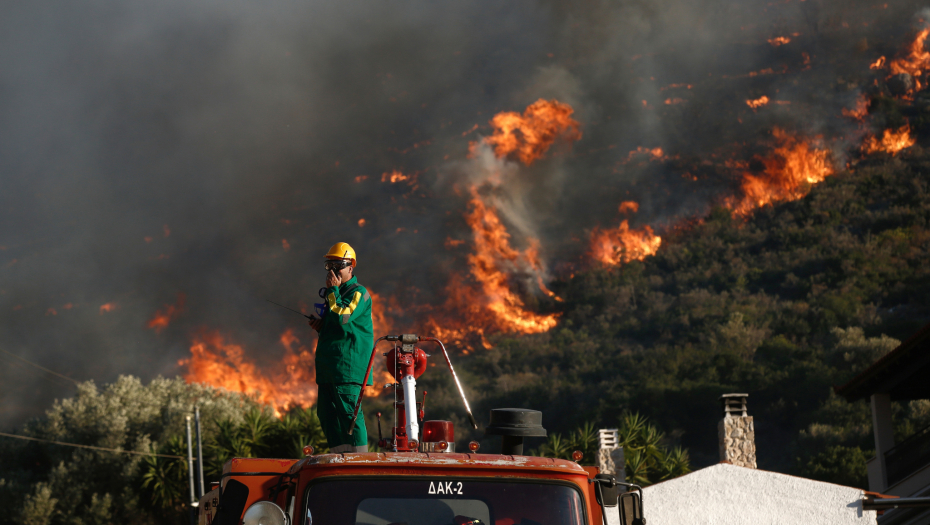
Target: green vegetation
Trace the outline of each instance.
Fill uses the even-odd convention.
[[[639,411],[668,432],[667,444],[687,446],[696,467],[717,462],[717,422],[722,414],[716,399],[727,392],[749,392],[749,411],[755,418],[759,467],[865,488],[865,460],[873,454],[870,413],[866,402],[849,403],[834,396],[832,386],[841,385],[930,320],[930,182],[930,156],[917,145],[892,158],[872,158],[819,184],[803,199],[762,209],[747,220],[732,218],[727,210],[715,209],[697,226],[670,232],[656,256],[611,269],[590,269],[552,287],[566,301],[550,305],[562,314],[560,325],[547,334],[496,338],[493,349],[459,359],[479,414],[495,406],[524,406],[544,410],[544,425],[552,432],[564,433],[590,420],[611,426],[624,412]],[[930,422],[925,403],[897,405],[895,419],[903,436]]]
[[[623,447],[627,481],[643,486],[686,474],[691,471],[689,453],[680,447],[668,448],[665,444],[665,435],[661,432],[644,417],[635,412],[624,414],[618,429],[618,443]],[[580,463],[584,465],[595,465],[598,452],[598,428],[589,422],[574,431],[565,439],[558,433],[551,433],[544,444],[537,449],[530,451],[530,455],[567,459],[572,459],[573,451],[582,451],[583,457]]]
[[[314,409],[294,409],[279,419],[249,398],[199,385],[189,385],[180,379],[156,379],[146,386],[134,377],[124,377],[100,390],[91,382],[81,383],[75,397],[56,403],[46,416],[26,426],[23,433],[35,438],[128,451],[186,457],[185,418],[196,406],[200,407],[204,432],[204,467],[207,481],[217,479],[226,460],[234,456],[300,458],[305,444],[326,452],[325,440]],[[0,482],[0,501],[9,510],[0,516],[0,523],[39,525],[129,523],[183,523],[187,520],[188,478],[187,460],[139,454],[125,454],[1,438],[0,443],[0,464],[4,465]]]

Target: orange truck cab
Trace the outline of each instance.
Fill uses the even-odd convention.
[[[618,512],[621,525],[642,525],[642,489],[598,473],[597,467],[582,467],[575,461],[522,455],[523,437],[545,435],[539,411],[520,409],[493,409],[486,434],[502,435],[502,454],[478,454],[478,442],[470,442],[467,453],[456,453],[449,421],[426,421],[417,435],[402,435],[412,424],[396,423],[391,439],[379,441],[386,452],[351,453],[314,455],[310,446],[305,449],[307,456],[300,460],[236,458],[227,461],[221,479],[199,500],[199,525],[601,525],[607,525],[607,512]],[[422,412],[411,406],[408,419],[422,419]]]

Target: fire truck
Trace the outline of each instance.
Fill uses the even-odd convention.
[[[472,440],[464,451],[456,452],[453,422],[440,420],[424,421],[423,403],[416,400],[416,380],[426,369],[429,356],[419,345],[433,342],[442,352],[473,428],[478,427],[444,345],[438,339],[407,334],[381,337],[375,343],[365,378],[370,376],[379,342],[394,342],[394,348],[385,354],[386,366],[397,382],[387,386],[394,391],[395,424],[388,438],[382,437],[379,413],[379,452],[328,454],[315,454],[311,447],[304,447],[304,459],[233,458],[226,463],[221,477],[199,501],[199,525],[591,525],[608,524],[608,513],[617,513],[620,525],[644,525],[641,488],[598,472],[596,467],[580,466],[581,452],[574,452],[573,461],[523,455],[524,438],[546,436],[540,411],[524,409],[492,409],[486,435],[501,435],[501,453],[481,453],[479,444]],[[353,416],[358,417],[361,394]]]

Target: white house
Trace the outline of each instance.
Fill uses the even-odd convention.
[[[643,492],[644,515],[649,525],[760,525],[777,524],[872,525],[876,524],[876,511],[863,509],[864,490],[777,473],[722,463],[645,488]],[[618,512],[609,512],[610,525],[619,525]]]
[[[724,417],[718,425],[721,463],[644,488],[643,497],[644,516],[648,525],[767,525],[772,524],[873,525],[877,523],[876,511],[863,509],[865,490],[756,469],[753,417],[747,415],[745,394],[727,394],[721,398],[724,408]],[[619,512],[616,507],[608,511],[609,525],[620,525]]]

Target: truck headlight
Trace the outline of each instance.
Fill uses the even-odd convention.
[[[245,513],[242,520],[243,525],[287,525],[288,521],[286,515],[282,509],[274,503],[267,501],[259,501],[250,506]]]

